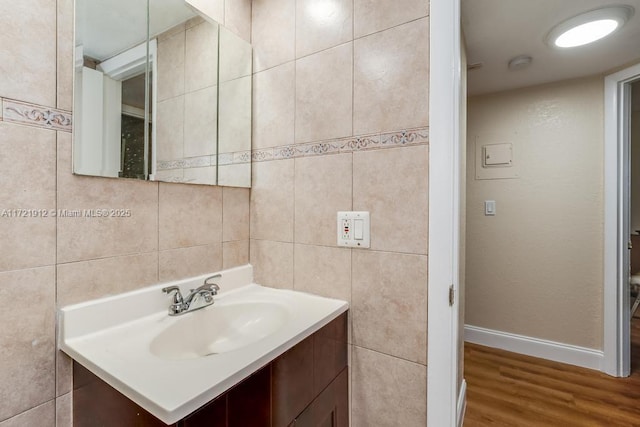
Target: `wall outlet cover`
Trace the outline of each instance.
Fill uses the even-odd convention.
[[[370,248],[370,216],[369,212],[363,211],[341,211],[337,213],[337,245],[343,247]]]

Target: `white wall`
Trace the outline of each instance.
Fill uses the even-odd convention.
[[[460,172],[461,187],[460,198],[460,262],[460,267],[458,288],[459,302],[459,321],[458,373],[458,393],[460,393],[464,378],[464,336],[465,314],[465,285],[466,225],[466,177],[467,155],[461,147]],[[467,75],[464,71],[461,76],[460,125],[460,146],[465,147],[467,143],[467,107],[466,103],[467,83]],[[466,45],[464,42],[464,37],[461,37],[462,42],[461,53],[461,69],[466,71],[467,65],[467,58]]]
[[[603,78],[593,77],[469,98],[468,105],[466,311],[466,324],[511,333],[595,349],[602,349],[603,310]],[[475,180],[474,145],[477,137],[486,142],[513,142],[519,175],[518,179]],[[498,214],[494,217],[484,216],[483,200],[496,200]]]
[[[633,105],[632,109],[631,126],[631,215],[630,219],[631,225],[630,229],[632,233],[640,230],[640,82],[637,82],[632,85],[632,101]]]

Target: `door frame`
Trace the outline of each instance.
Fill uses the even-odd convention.
[[[604,276],[604,357],[602,371],[614,376],[628,376],[630,372],[630,318],[628,284],[628,273],[629,258],[628,243],[630,235],[629,218],[630,195],[629,190],[630,164],[629,122],[630,112],[630,83],[640,79],[640,63],[605,77],[604,100]]]
[[[462,424],[465,404],[464,385],[458,391],[458,346],[461,339],[458,330],[459,295],[460,241],[460,210],[461,184],[460,173],[462,148],[460,144],[461,59],[460,0],[430,0],[430,42],[429,109],[430,113],[429,186],[428,329],[427,398],[427,425],[433,426],[454,427]],[[452,284],[454,291],[454,304],[449,306],[449,289]]]

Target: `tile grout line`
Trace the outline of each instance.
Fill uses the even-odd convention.
[[[355,1],[352,1],[352,29],[351,42],[352,44],[351,91],[352,98],[351,103],[352,112],[351,117],[351,138],[355,137],[355,86],[355,54],[356,50],[355,27]],[[350,304],[351,324],[347,326],[351,333],[347,338],[350,343],[351,349],[351,364],[353,364],[353,326],[354,322],[353,299],[353,289],[354,251],[350,247],[350,291],[349,295],[350,299]],[[355,192],[354,187],[355,167],[354,169],[355,158],[354,151],[351,151],[351,209],[353,212],[355,206],[354,202]],[[353,389],[349,394],[349,407],[350,421],[353,416]],[[351,377],[350,386],[353,388],[353,378]],[[352,376],[352,370],[349,375]]]
[[[349,304],[350,324],[347,325],[348,331],[347,341],[349,342],[350,350],[350,360],[349,381],[350,392],[349,393],[349,408],[350,422],[353,417],[353,376],[354,354],[353,333],[354,317],[353,304],[354,300],[353,293],[354,259],[354,252],[353,248],[350,248],[350,290],[349,295],[350,299]],[[355,155],[351,151],[351,210],[354,210],[355,206],[354,200],[355,196],[355,190],[354,186],[355,178]],[[353,128],[353,109],[352,111],[352,130]]]
[[[293,196],[292,194],[293,200],[293,221],[292,228],[293,226],[292,235],[292,250],[293,254],[292,265],[292,288],[296,290],[295,279],[296,241],[295,227],[296,221],[296,191],[295,193],[296,187],[296,159],[293,159]]]
[[[355,53],[356,49],[355,36],[355,0],[351,2],[352,21],[351,30],[352,55],[351,78],[351,97],[352,95],[351,104],[351,138],[355,137],[354,136],[355,130],[355,123],[354,125],[355,117]],[[352,187],[352,197],[353,195],[353,185]],[[353,166],[352,171],[353,173]],[[352,203],[353,206],[353,200]]]
[[[351,422],[354,415],[353,412],[353,366],[354,362],[353,329],[354,322],[353,299],[353,260],[354,256],[352,247],[349,251],[349,310],[351,321],[347,326],[347,331],[351,333],[347,335],[347,339],[351,356],[348,361],[350,365],[349,376],[349,422]],[[356,78],[356,74],[355,70],[356,66],[356,37],[356,21],[355,0],[351,0],[351,5],[351,138],[355,138],[355,104],[356,100],[355,96]],[[351,209],[353,212],[355,205],[354,201],[355,195],[355,190],[354,186],[355,176],[355,156],[353,151],[351,151]],[[336,228],[338,227],[336,222]]]
[[[255,74],[267,71],[285,64],[309,57],[319,53],[345,45],[370,36],[377,35],[383,32],[397,28],[410,23],[413,23],[422,19],[429,18],[428,14],[395,25],[360,36],[356,37],[355,34],[355,26],[354,28],[352,40],[348,42],[341,43],[304,55],[298,58],[294,53],[294,59],[290,60],[258,70]]]
[[[293,21],[294,29],[294,83],[293,94],[294,110],[293,133],[293,142],[295,145],[297,138],[297,132],[296,128],[297,116],[297,68],[298,60],[297,56],[298,34],[297,30],[298,18],[298,2],[294,0],[294,17]],[[293,160],[293,209],[292,252],[292,289],[296,289],[295,273],[296,269],[296,187],[296,166],[297,162],[295,158]]]
[[[416,361],[408,359],[404,357],[397,356],[381,351],[374,349],[361,345],[353,344],[352,342],[353,347],[354,347],[365,350],[382,355],[395,359],[396,359],[416,365],[425,369],[429,365],[426,363],[416,362]]]
[[[348,361],[350,366],[349,375],[349,385],[350,389],[349,396],[349,411],[350,421],[352,420],[353,414],[353,366],[354,362],[353,339],[353,327],[354,321],[353,300],[353,282],[354,260],[354,252],[352,248],[350,248],[350,281],[349,298],[350,296],[349,307],[350,321],[347,326],[348,330],[347,340],[350,346],[349,350],[350,357]],[[351,210],[354,210],[354,199],[355,195],[354,184],[355,171],[354,164],[354,154],[352,151],[351,156]]]
[[[221,186],[220,194],[221,192],[221,234],[220,232],[221,238],[220,246],[221,250],[221,268],[224,269],[224,265],[225,260],[224,253],[224,246],[225,240],[224,236],[225,224],[224,217],[225,195],[225,188]]]
[[[293,144],[297,143],[297,91],[298,84],[297,79],[297,74],[298,60],[300,60],[296,57],[297,33],[297,0],[294,4],[294,56],[293,65],[294,67],[293,72],[294,76],[293,81],[293,118]]]
[[[58,304],[58,246],[59,242],[58,235],[59,218],[57,214],[54,223],[54,270],[53,274],[54,278],[54,300],[53,304],[54,326],[54,336],[53,375],[53,382],[54,396],[53,403],[54,421],[57,426],[58,412],[57,398],[58,400],[59,364],[60,350],[58,350],[59,342],[59,328],[57,312]],[[55,77],[55,102],[56,110],[59,105],[60,101],[59,93],[58,89],[60,76],[59,69],[60,62],[59,51],[60,16],[59,7],[60,0],[56,0],[56,28],[55,32],[56,36],[55,51],[56,62]],[[54,190],[55,194],[54,201],[54,208],[57,213],[59,203],[59,196],[58,192],[59,186],[58,176],[59,174],[58,153],[60,149],[60,133],[56,130],[55,137],[54,164]],[[71,382],[73,377],[72,371],[70,376]],[[73,389],[71,383],[71,390]]]
[[[334,245],[329,245],[309,243],[299,243],[298,241],[297,245],[319,247],[324,248],[328,248],[348,250],[354,251],[355,250],[364,252],[401,255],[423,257],[427,257],[429,254],[422,253],[403,251],[391,250],[377,249],[351,248]],[[269,242],[287,244],[293,244],[293,241],[289,241],[269,239],[263,239],[254,238],[250,239],[262,242]]]
[[[156,261],[157,259],[156,267],[156,280],[159,281],[160,275],[160,251],[161,253],[160,246],[160,219],[161,215],[160,210],[160,184],[158,181],[157,186],[157,222],[156,245]]]
[[[57,397],[46,400],[33,406],[28,408],[21,412],[13,415],[7,418],[0,420],[0,426],[6,422],[17,419],[17,418],[26,414],[31,411],[44,406],[51,403],[54,405],[54,415],[57,415],[57,407],[56,403]],[[71,393],[71,391],[60,396],[61,397]]]

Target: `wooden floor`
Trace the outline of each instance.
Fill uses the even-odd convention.
[[[485,426],[640,426],[640,318],[634,318],[632,325],[632,375],[628,378],[616,378],[594,371],[471,344],[465,342],[465,376],[467,383],[467,406],[464,427]]]

